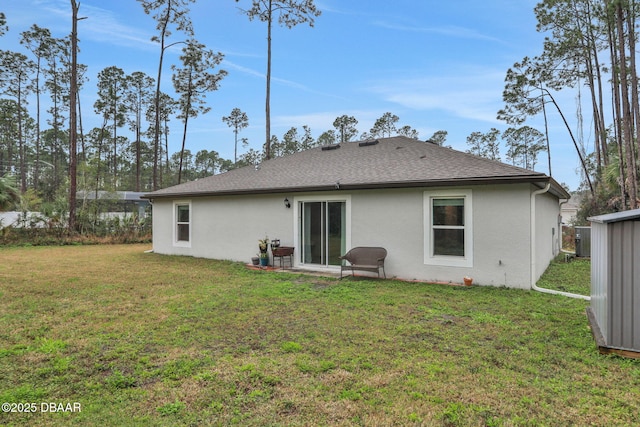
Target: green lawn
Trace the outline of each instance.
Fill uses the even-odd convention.
[[[0,248],[0,402],[9,402],[17,410],[35,402],[37,413],[0,413],[0,425],[164,426],[183,425],[364,425],[369,426],[414,425],[479,426],[635,425],[640,424],[640,361],[599,355],[588,327],[585,301],[533,292],[475,286],[471,288],[381,280],[336,279],[248,270],[236,263],[146,254],[147,245]],[[553,264],[544,286],[588,294],[589,263]],[[43,402],[81,405],[81,412],[41,412]]]

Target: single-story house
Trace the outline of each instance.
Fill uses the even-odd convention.
[[[571,195],[571,199],[565,203],[561,204],[561,210],[562,224],[566,226],[575,223],[580,207],[582,201],[583,195],[578,192]]]
[[[398,136],[366,141],[344,143],[312,149],[146,194],[153,206],[153,250],[157,253],[249,262],[258,251],[258,240],[267,236],[295,249],[293,266],[300,269],[339,271],[340,256],[355,246],[382,246],[389,251],[385,262],[386,276],[409,280],[461,282],[465,276],[472,277],[475,284],[531,289],[561,247],[560,201],[570,198],[569,194],[549,176],[414,139]]]

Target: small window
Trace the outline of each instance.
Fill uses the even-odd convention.
[[[182,245],[189,244],[190,240],[191,230],[191,217],[190,213],[191,207],[189,203],[175,203],[175,222],[176,226],[175,231],[175,242]]]
[[[446,198],[442,199],[434,198],[432,201],[432,218],[433,240],[433,255],[454,256],[465,256],[464,225],[464,198]]]
[[[425,192],[424,196],[425,230],[424,238],[425,242],[424,248],[425,264],[446,266],[473,267],[472,223],[471,190],[439,190]]]

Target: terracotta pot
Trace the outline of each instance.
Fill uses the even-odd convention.
[[[471,286],[473,282],[473,279],[469,277],[464,277],[463,279],[465,287],[466,286]]]

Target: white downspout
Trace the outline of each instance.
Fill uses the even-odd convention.
[[[552,183],[548,182],[544,188],[539,190],[534,191],[531,195],[531,201],[530,205],[531,209],[530,218],[530,240],[531,244],[530,253],[531,261],[530,265],[531,283],[532,289],[539,292],[563,296],[590,301],[590,297],[588,296],[554,290],[538,287],[536,284],[536,196],[548,192]]]

